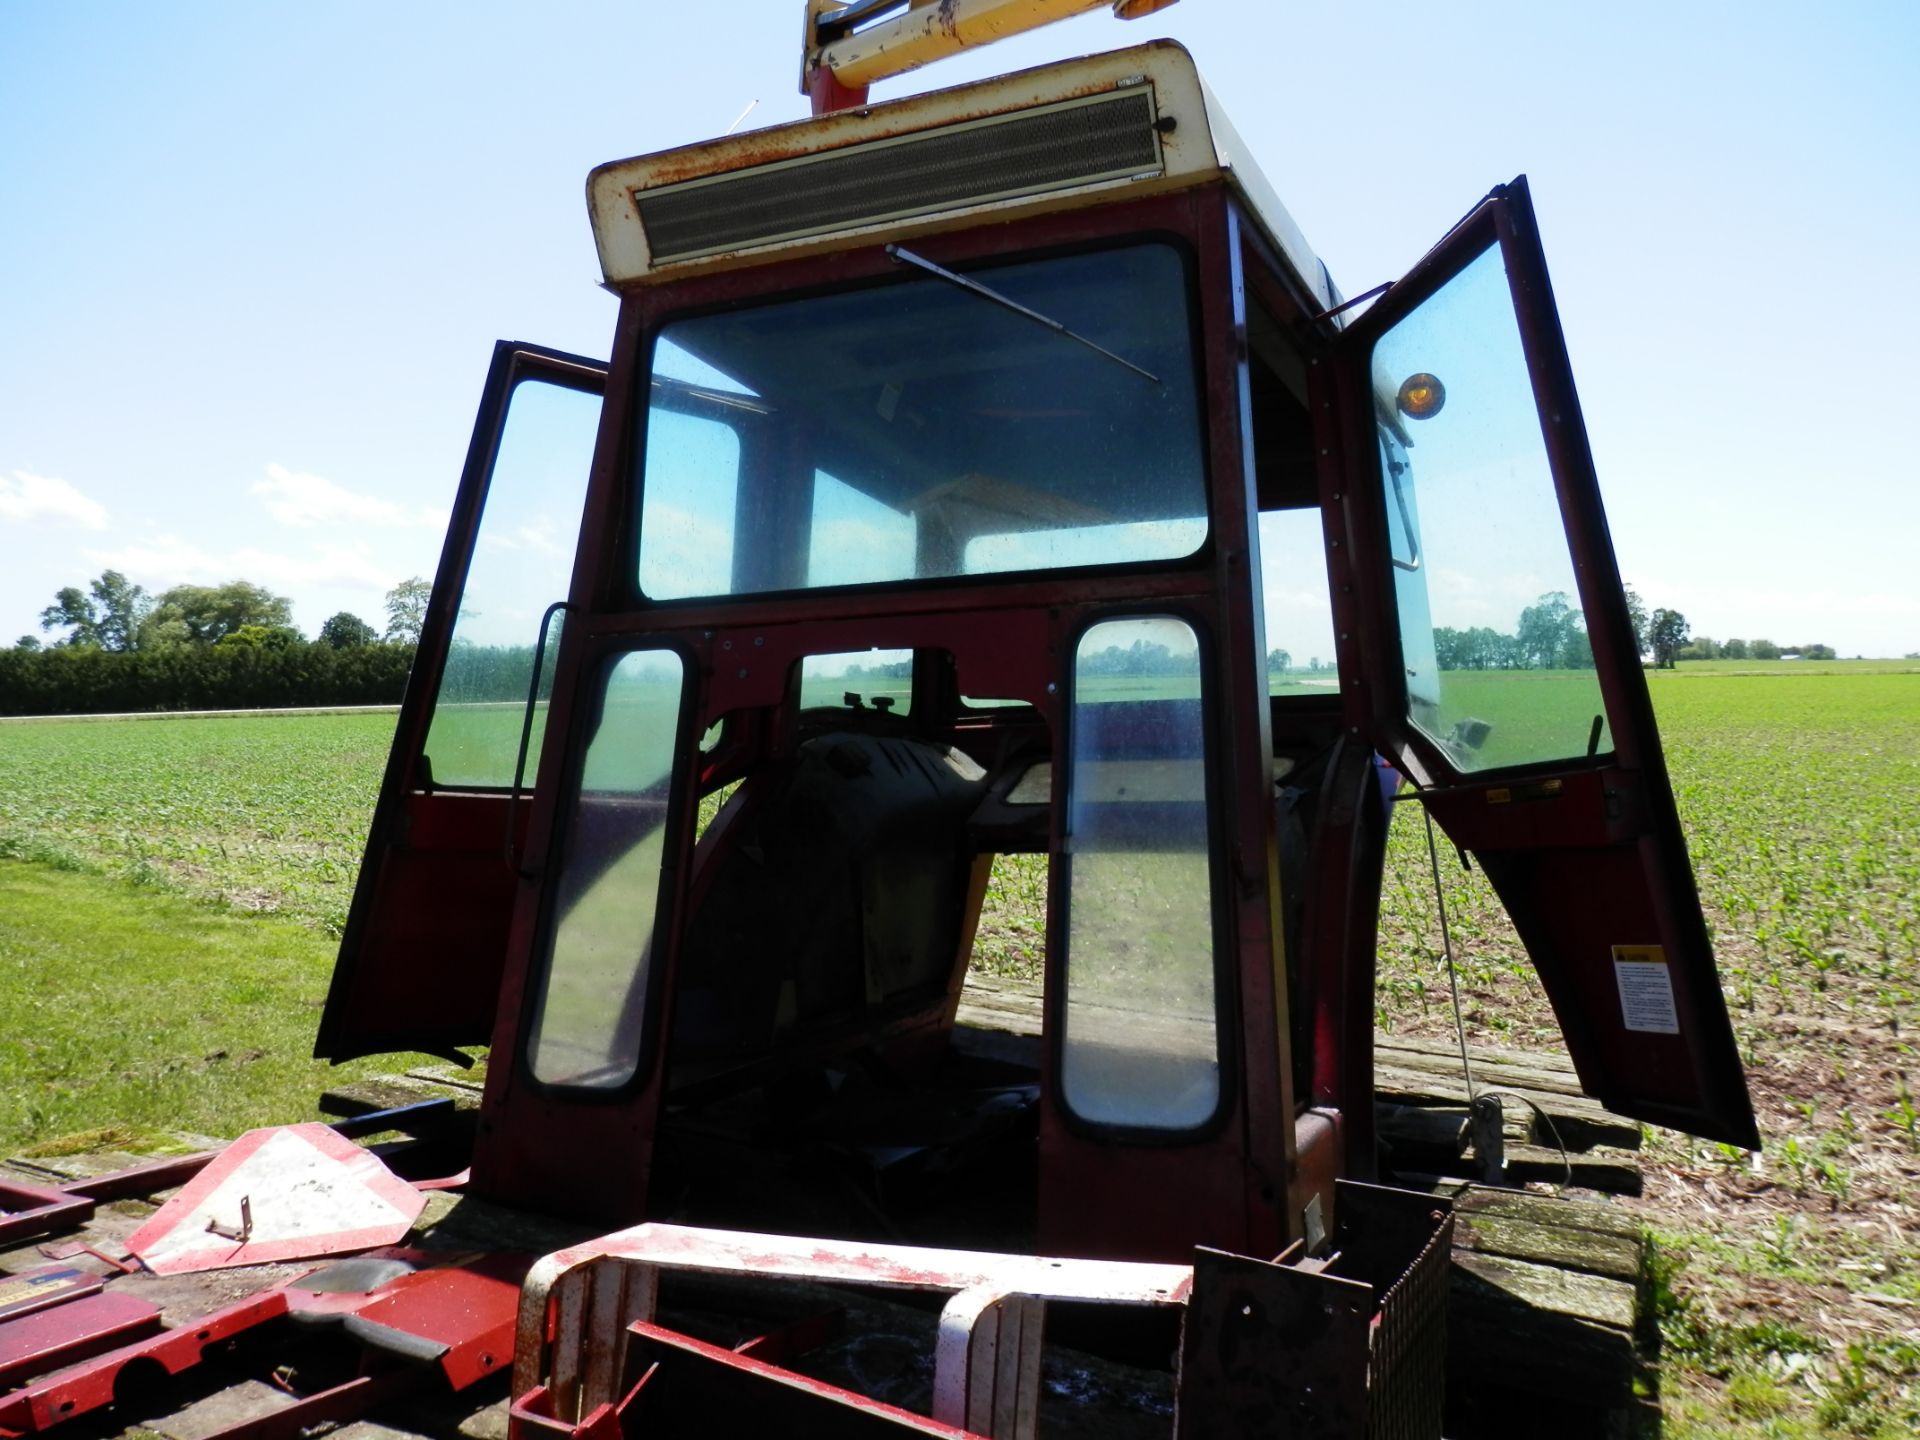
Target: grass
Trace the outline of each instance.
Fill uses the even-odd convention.
[[[1666,1433],[1679,1437],[1915,1434],[1920,1421],[1920,1012],[1920,662],[1694,662],[1648,677],[1765,1142],[1758,1156],[1650,1131],[1647,1196],[1633,1204],[1660,1235]],[[0,1093],[0,1142],[17,1147],[108,1124],[230,1133],[249,1124],[298,1118],[331,1074],[306,1055],[392,727],[390,714],[101,722],[45,721],[0,727],[0,857],[39,864],[0,863],[0,963],[17,974],[0,991],[0,1064],[13,1082]],[[1419,816],[1401,806],[1391,839],[1382,914],[1379,1021],[1404,1032],[1446,1034],[1452,1024]],[[1479,875],[1447,864],[1448,897],[1470,1036],[1497,1044],[1556,1045],[1557,1030],[1506,918]],[[998,859],[977,953],[985,969],[1030,975],[1042,957],[1046,858]]]
[[[148,1149],[172,1131],[227,1137],[254,1126],[315,1118],[314,1101],[330,1082],[393,1068],[392,1057],[336,1068],[308,1059],[335,947],[314,927],[212,908],[184,897],[117,885],[40,866],[0,860],[0,1075],[0,1146],[8,1153],[108,1148]]]

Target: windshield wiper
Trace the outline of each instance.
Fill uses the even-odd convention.
[[[1159,377],[1058,322],[1023,305],[972,279],[947,269],[897,244],[887,244],[884,251],[897,261],[908,263],[952,284],[987,299],[1064,337],[1073,340],[1156,384],[1160,384]]]

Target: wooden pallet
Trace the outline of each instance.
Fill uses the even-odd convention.
[[[1639,1123],[1610,1114],[1584,1095],[1570,1061],[1563,1056],[1472,1045],[1468,1051],[1476,1091],[1497,1093],[1502,1105],[1507,1182],[1544,1183],[1621,1194],[1639,1194],[1641,1181],[1636,1155],[1642,1139]],[[1488,1178],[1484,1165],[1466,1140],[1469,1094],[1456,1041],[1381,1034],[1375,1035],[1376,1087],[1384,1139],[1410,1153],[1399,1169],[1464,1180]],[[965,1030],[961,1043],[978,1053],[1036,1063],[1041,1030],[1040,990],[1036,983],[1002,978],[969,976],[956,1019]]]

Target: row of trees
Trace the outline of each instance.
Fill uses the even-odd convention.
[[[1081,656],[1076,663],[1076,672],[1082,676],[1137,677],[1195,675],[1199,669],[1198,649],[1173,652],[1166,644],[1136,639],[1129,647],[1109,646],[1104,650]],[[1318,674],[1334,669],[1315,655],[1302,667],[1297,667],[1289,650],[1276,648],[1268,652],[1267,669],[1270,676],[1284,676],[1299,671]]]
[[[1128,648],[1110,644],[1104,651],[1080,655],[1076,662],[1076,671],[1081,677],[1104,676],[1136,677],[1197,674],[1198,668],[1198,651],[1183,651],[1177,654],[1161,643],[1137,639]]]
[[[38,650],[0,649],[0,715],[99,714],[174,710],[279,708],[309,706],[396,704],[401,699],[413,656],[413,646],[378,641],[344,649],[316,643],[274,647],[235,645],[180,646],[152,650],[112,652],[95,647],[51,647]]]
[[[1675,661],[1678,650],[1688,639],[1689,625],[1683,613],[1667,608],[1657,608],[1649,612],[1633,586],[1627,585],[1624,590],[1638,654],[1652,657],[1656,667],[1671,668]]]
[[[1506,634],[1485,626],[1466,629],[1435,627],[1434,636],[1437,664],[1441,670],[1500,669],[1593,668],[1594,662],[1582,612],[1573,608],[1565,592],[1550,592],[1522,612],[1515,634]],[[1778,645],[1766,639],[1716,641],[1708,637],[1692,637],[1688,620],[1680,611],[1663,607],[1649,609],[1630,585],[1625,592],[1638,653],[1659,667],[1670,668],[1679,660],[1722,659],[1836,658],[1832,648],[1822,644]]]
[[[1549,592],[1522,612],[1515,633],[1507,634],[1485,626],[1462,629],[1440,626],[1433,630],[1436,663],[1441,670],[1525,669],[1592,669],[1594,661],[1582,613],[1571,605],[1565,592]]]
[[[1838,658],[1834,648],[1823,644],[1779,645],[1767,639],[1718,641],[1706,636],[1694,636],[1675,652],[1675,658],[1685,660],[1775,660],[1794,657],[1811,660],[1830,660]]]
[[[1295,662],[1290,652],[1281,647],[1268,651],[1267,669],[1269,676],[1285,676],[1296,671]],[[1336,667],[1316,656],[1310,658],[1302,669],[1307,673],[1313,674],[1332,673]]]
[[[178,585],[154,597],[119,571],[107,570],[85,587],[64,586],[41,614],[41,629],[60,633],[46,648],[94,649],[110,653],[148,652],[179,647],[224,645],[279,649],[308,642],[293,624],[291,600],[241,578],[218,586]],[[383,634],[352,612],[341,611],[323,623],[314,642],[339,649],[379,642],[417,644],[431,586],[416,577],[400,583],[384,596],[388,622]],[[41,639],[23,634],[14,648],[30,652],[44,648]]]
[[[42,629],[54,635],[49,642],[26,634],[10,649],[0,650],[0,714],[53,714],[396,703],[403,692],[431,589],[422,578],[403,582],[385,595],[387,625],[383,632],[346,610],[327,619],[311,642],[293,625],[291,600],[244,579],[215,586],[180,585],[154,596],[110,569],[84,587],[64,587],[41,615]]]

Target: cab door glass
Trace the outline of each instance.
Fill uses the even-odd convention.
[[[1371,357],[1372,386],[1410,720],[1438,745],[1457,770],[1468,772],[1572,758],[1612,749],[1568,543],[1501,253],[1496,243],[1379,338]]]
[[[1318,507],[1302,507],[1261,512],[1258,523],[1269,693],[1276,696],[1337,695],[1339,679],[1323,523]]]
[[[1084,1121],[1118,1127],[1168,1130],[1198,1128],[1216,1113],[1220,1100],[1213,919],[1214,869],[1211,853],[1199,641],[1190,624],[1168,616],[1098,622],[1086,630],[1076,648],[1067,791],[1068,904],[1065,1023],[1061,1057],[1062,1090],[1067,1106]]]
[[[446,788],[505,788],[512,783],[542,618],[549,605],[568,596],[601,403],[600,394],[528,378],[517,383],[512,392],[425,745],[434,784]],[[536,769],[559,632],[557,616],[548,632],[526,773]]]
[[[664,851],[673,793],[671,782],[683,707],[685,662],[670,649],[629,652],[608,664],[602,674],[597,725],[587,750],[566,831],[551,920],[551,943],[527,1049],[533,1076],[544,1084],[616,1089],[632,1078],[640,1061],[665,872]]]

